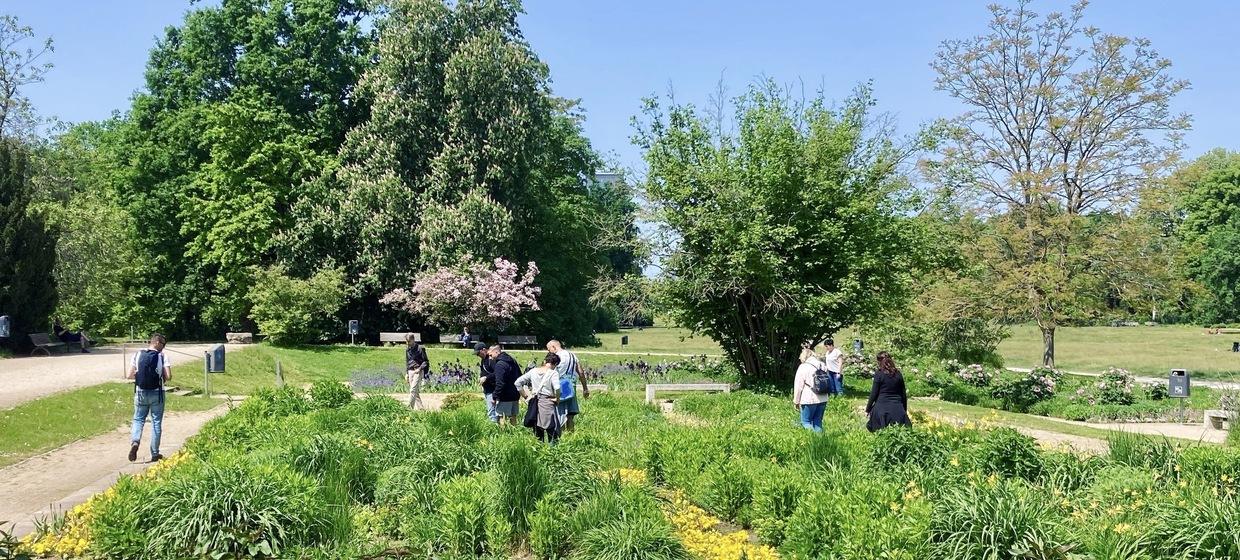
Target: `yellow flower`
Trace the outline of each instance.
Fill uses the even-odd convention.
[[[1124,523],[1118,523],[1113,527],[1113,531],[1118,534],[1123,534],[1131,530],[1132,526],[1128,524]]]

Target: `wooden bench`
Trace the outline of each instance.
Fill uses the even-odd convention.
[[[438,341],[439,344],[451,346],[461,346],[462,342],[460,333],[457,334],[440,334]],[[479,338],[471,335],[471,343],[480,342]]]
[[[380,332],[379,341],[380,339],[381,344],[386,343],[389,345],[401,344],[405,344],[405,336],[410,333],[401,332]],[[422,342],[420,333],[413,333],[415,341]]]
[[[46,333],[32,333],[28,336],[35,347],[30,354],[32,356],[38,351],[44,351],[46,355],[51,356],[51,348],[59,348],[63,347],[66,351],[68,344],[59,340],[54,340]],[[81,342],[70,343],[75,344],[81,347]]]
[[[1224,429],[1224,423],[1227,423],[1229,429],[1237,429],[1235,422],[1237,415],[1229,411],[1221,410],[1205,410],[1203,416],[1203,424],[1206,429],[1215,429],[1219,430]]]
[[[503,346],[522,345],[527,345],[533,348],[538,346],[537,337],[533,335],[499,335],[498,340],[499,344]]]
[[[725,393],[730,393],[732,389],[732,384],[648,384],[645,386],[646,398],[646,403],[654,403],[655,396],[658,391],[694,391],[717,392],[721,391]]]

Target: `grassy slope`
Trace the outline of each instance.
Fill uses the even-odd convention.
[[[1240,378],[1240,353],[1230,353],[1232,342],[1240,339],[1240,335],[1206,335],[1201,327],[1175,325],[1150,327],[1083,327],[1058,329],[1056,339],[1056,365],[1063,369],[1090,372],[1101,372],[1110,366],[1122,367],[1140,375],[1165,376],[1171,368],[1187,368],[1203,378]],[[1033,325],[1021,325],[1011,328],[1012,336],[999,346],[1007,366],[1028,367],[1040,362],[1042,347],[1041,335]]]
[[[0,467],[15,463],[26,458],[64,445],[76,440],[95,436],[112,430],[128,421],[133,415],[132,386],[128,384],[109,383],[84,388],[25,403],[12,409],[0,411]],[[221,401],[214,399],[169,396],[165,412],[205,410],[222,405]]]

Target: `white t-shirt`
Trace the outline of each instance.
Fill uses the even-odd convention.
[[[540,396],[547,397],[559,397],[559,391],[560,379],[556,370],[539,367],[532,369],[519,377],[514,384],[518,388],[525,387],[529,388],[532,392]]]
[[[824,358],[825,368],[828,372],[839,373],[842,371],[843,356],[839,348],[834,348],[826,354]]]

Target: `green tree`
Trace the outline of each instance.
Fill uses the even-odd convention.
[[[394,2],[381,22],[377,61],[363,76],[357,92],[371,106],[368,118],[350,133],[340,152],[340,164],[311,184],[310,195],[295,207],[298,224],[284,239],[293,262],[326,263],[344,268],[350,278],[352,313],[364,316],[382,312],[377,297],[395,288],[410,285],[418,272],[453,263],[466,254],[484,260],[501,256],[517,262],[535,261],[546,273],[539,276],[546,295],[540,302],[545,310],[513,327],[577,342],[589,341],[592,322],[587,288],[602,256],[588,241],[597,235],[596,222],[588,218],[600,211],[586,191],[598,160],[580,131],[580,118],[572,113],[572,104],[550,95],[548,70],[526,42],[517,24],[520,3],[497,0],[468,0],[450,4],[441,0],[402,0]]]
[[[109,187],[132,221],[139,262],[150,269],[136,277],[129,293],[147,322],[180,336],[217,333],[219,328],[245,320],[250,266],[264,267],[291,257],[278,253],[276,240],[288,224],[288,211],[301,195],[300,183],[328,169],[346,133],[365,117],[367,106],[353,95],[359,76],[370,60],[374,34],[363,20],[372,14],[361,0],[225,0],[217,6],[200,7],[188,13],[182,26],[169,28],[150,54],[146,76],[146,90],[137,94],[109,150],[124,162]]]
[[[0,314],[10,315],[12,321],[10,337],[6,342],[11,348],[18,350],[29,348],[28,333],[48,331],[48,318],[57,303],[53,269],[55,258],[55,232],[49,229],[41,215],[31,211],[32,187],[30,183],[31,170],[28,150],[16,140],[0,139]]]
[[[1179,220],[1177,233],[1188,256],[1188,274],[1204,288],[1204,294],[1196,303],[1195,314],[1198,320],[1208,323],[1240,322],[1240,298],[1237,294],[1237,288],[1240,284],[1240,262],[1237,258],[1237,235],[1240,230],[1240,153],[1217,149],[1202,156],[1176,173],[1170,180],[1178,196],[1173,218]]]
[[[1140,186],[1152,184],[1177,156],[1181,133],[1189,127],[1188,116],[1171,113],[1169,101],[1189,84],[1170,77],[1170,62],[1151,48],[1149,41],[1106,34],[1082,24],[1085,3],[1075,4],[1068,14],[1054,13],[1040,19],[1023,0],[1014,7],[992,6],[991,30],[986,35],[943,42],[932,65],[938,75],[937,88],[966,104],[968,111],[952,122],[942,160],[927,167],[934,179],[957,193],[988,224],[975,245],[988,267],[993,305],[1013,315],[1032,319],[1041,330],[1044,343],[1043,363],[1053,366],[1056,328],[1067,319],[1086,315],[1100,303],[1091,290],[1100,252],[1090,249],[1098,233],[1084,217],[1090,213],[1117,212],[1134,203]]]
[[[23,86],[41,83],[46,72],[51,69],[52,64],[42,59],[53,51],[53,42],[50,37],[35,45],[27,43],[36,37],[32,27],[21,25],[18,19],[11,15],[0,15],[0,138],[30,139],[35,133],[35,128],[39,120],[29,100],[22,91]]]
[[[720,123],[704,118],[691,106],[675,105],[663,111],[654,99],[648,102],[636,139],[650,168],[644,189],[662,224],[675,236],[675,246],[664,264],[663,292],[677,321],[718,341],[729,357],[751,378],[780,381],[793,375],[800,345],[907,303],[913,279],[930,264],[921,226],[905,216],[910,211],[909,182],[899,169],[911,151],[899,148],[885,130],[870,130],[872,98],[865,87],[833,112],[820,95],[807,104],[795,103],[771,83],[756,86],[736,101],[736,132],[725,132]]]

